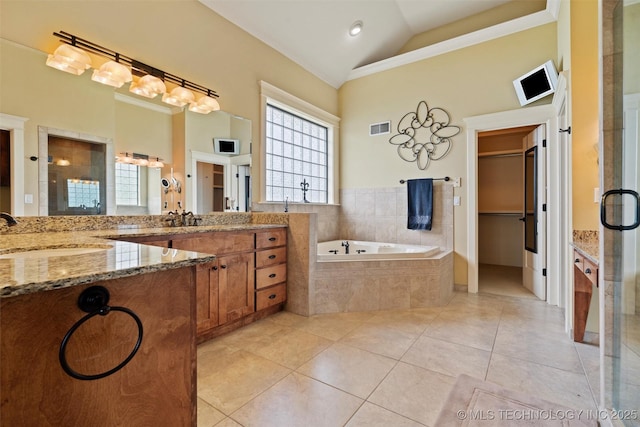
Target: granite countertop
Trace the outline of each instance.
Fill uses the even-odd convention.
[[[115,240],[120,237],[140,237],[223,231],[254,230],[280,227],[284,225],[250,223],[185,227],[136,228],[129,226],[113,229],[87,231],[4,234],[0,240],[0,298],[11,297],[36,292],[80,285],[105,280],[189,266],[214,260],[216,255],[153,246]],[[59,256],[51,253],[21,258],[1,258],[8,253],[31,251],[45,248],[49,249],[66,248],[91,248],[92,252],[77,254],[70,256]]]
[[[595,264],[598,264],[598,259],[599,247],[597,243],[583,242],[579,241],[575,241],[570,244],[574,247],[574,249],[586,258]]]

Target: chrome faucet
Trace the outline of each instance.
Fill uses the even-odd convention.
[[[347,241],[343,241],[341,245],[344,247],[345,247],[345,254],[349,254],[349,242]]]
[[[287,196],[285,201],[284,208],[284,212],[287,213],[288,211],[288,196]]]
[[[18,223],[14,217],[9,214],[4,212],[0,212],[0,218],[6,220],[8,226],[14,226],[18,224]]]

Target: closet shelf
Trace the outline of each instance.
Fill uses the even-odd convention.
[[[523,152],[522,149],[513,149],[511,150],[492,151],[488,152],[479,152],[478,155],[479,158],[488,157],[515,156],[522,155]]]
[[[496,215],[515,216],[522,216],[522,211],[514,210],[500,210],[482,211],[478,211],[479,216],[480,215]]]

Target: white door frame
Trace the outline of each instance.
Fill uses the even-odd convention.
[[[11,214],[15,216],[23,216],[25,211],[24,200],[25,156],[24,152],[25,140],[25,122],[30,119],[27,118],[0,113],[0,129],[10,131],[10,157],[11,179]]]
[[[561,151],[559,145],[557,111],[555,105],[550,104],[469,117],[464,119],[466,125],[467,141],[467,178],[469,184],[467,194],[467,252],[468,274],[468,293],[478,293],[478,225],[477,174],[478,132],[542,124],[546,124],[547,156],[547,260],[547,303],[558,305],[562,299],[560,295],[562,288],[561,283],[562,271],[568,267],[560,265],[560,253],[568,249],[568,241],[563,245],[559,230],[562,219],[559,207],[562,195],[560,189]]]

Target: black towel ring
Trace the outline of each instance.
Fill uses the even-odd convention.
[[[70,376],[79,380],[97,380],[109,376],[123,368],[136,354],[141,344],[143,336],[143,326],[139,317],[131,310],[125,307],[111,307],[107,305],[109,298],[109,293],[107,289],[101,286],[93,286],[83,291],[80,296],[78,302],[78,306],[84,311],[89,313],[82,318],[71,327],[62,340],[59,352],[59,359],[62,369]],[[98,315],[106,316],[113,311],[118,311],[126,313],[134,319],[138,327],[138,339],[131,353],[119,364],[115,367],[105,372],[87,375],[77,372],[70,367],[66,359],[66,348],[70,338],[77,329],[90,319]]]

